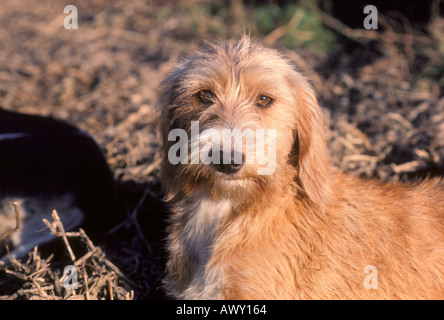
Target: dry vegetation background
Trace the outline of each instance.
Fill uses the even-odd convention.
[[[441,1],[393,2],[390,7],[382,1],[368,1],[379,8],[379,30],[369,31],[362,28],[364,2],[356,1],[214,1],[163,1],[117,0],[60,1],[2,0],[0,8],[0,105],[9,110],[51,116],[68,121],[91,134],[105,153],[118,185],[118,198],[123,207],[122,220],[103,237],[94,242],[82,231],[68,234],[74,258],[62,238],[35,249],[28,258],[0,268],[0,299],[164,299],[160,284],[164,261],[163,243],[166,213],[158,182],[158,141],[154,131],[156,87],[168,71],[182,56],[192,53],[202,40],[236,37],[246,30],[268,45],[285,51],[311,78],[329,121],[329,147],[333,164],[352,174],[384,180],[412,180],[430,175],[444,175],[444,21]],[[67,264],[78,265],[80,287],[75,291],[62,288],[59,281]],[[78,30],[65,30],[63,8],[69,4],[77,6],[79,14]],[[48,226],[57,229],[57,218]]]

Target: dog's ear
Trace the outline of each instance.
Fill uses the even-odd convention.
[[[171,130],[177,127],[174,120],[174,111],[177,106],[177,99],[181,75],[184,70],[178,67],[159,85],[156,107],[158,112],[157,125],[157,130],[162,146],[162,165],[160,174],[165,194],[165,200],[168,201],[175,197],[179,191],[179,186],[177,174],[177,168],[168,160],[168,150],[174,142],[168,141],[168,137]]]
[[[302,189],[311,201],[318,205],[321,209],[325,209],[332,198],[332,194],[331,175],[325,133],[325,127],[323,115],[316,98],[314,91],[306,79],[299,72],[293,71],[289,78],[289,81],[295,101],[296,126],[295,124],[293,149],[290,155],[290,162],[295,165],[298,171],[298,181]]]

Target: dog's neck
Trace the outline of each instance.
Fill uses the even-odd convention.
[[[286,184],[270,184],[263,189],[253,194],[245,193],[241,202],[238,196],[235,200],[229,197],[215,196],[206,190],[201,190],[190,195],[181,198],[178,202],[178,207],[181,210],[176,210],[175,220],[181,224],[184,235],[188,241],[191,254],[204,259],[208,257],[208,249],[210,249],[217,235],[221,230],[221,226],[226,222],[228,224],[236,216],[245,212],[260,212],[263,210],[252,210],[253,207],[258,207],[264,210],[275,205],[272,200],[274,194],[293,195],[295,194],[294,188],[298,188],[295,183],[290,183]],[[286,188],[279,187],[275,187],[285,185]],[[205,253],[201,248],[205,248]]]
[[[232,212],[232,207],[230,201],[221,199],[222,200],[215,200],[210,197],[204,192],[200,192],[192,197],[185,200],[187,204],[184,208],[184,212],[183,212],[186,222],[184,230],[188,239],[190,253],[198,258],[198,260],[207,260],[208,256],[208,250],[211,246],[217,233],[217,230],[222,220]]]

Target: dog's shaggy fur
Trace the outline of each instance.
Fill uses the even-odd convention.
[[[161,133],[164,145],[164,157],[162,179],[172,212],[168,241],[169,258],[165,286],[168,294],[175,298],[194,299],[424,299],[444,298],[444,185],[441,179],[431,179],[412,185],[399,183],[383,184],[376,181],[367,181],[335,171],[329,166],[322,114],[311,86],[296,68],[277,51],[263,47],[244,36],[241,40],[207,44],[205,49],[179,64],[162,84],[159,99]],[[190,132],[191,121],[199,121],[201,131],[209,128],[276,129],[276,171],[271,175],[257,175],[258,163],[244,164],[240,170],[232,174],[220,173],[213,164],[170,164],[167,151],[175,142],[167,139],[171,129],[180,128]],[[260,96],[270,97],[271,104],[264,106],[257,103]]]

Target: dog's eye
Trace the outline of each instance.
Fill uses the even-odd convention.
[[[196,93],[196,97],[199,103],[204,104],[210,104],[214,102],[214,95],[212,91],[210,90],[202,90]]]
[[[256,106],[263,108],[267,108],[267,107],[271,106],[274,101],[274,99],[268,96],[264,95],[259,95],[256,99]]]

